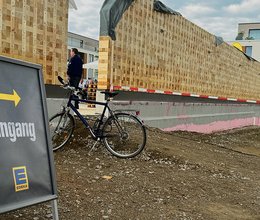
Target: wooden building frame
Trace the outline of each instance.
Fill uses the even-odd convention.
[[[203,94],[208,96],[221,97],[229,97],[243,99],[260,100],[260,63],[248,58],[240,51],[224,42],[220,44],[216,44],[216,37],[186,19],[182,16],[156,12],[153,7],[154,0],[134,0],[130,7],[125,11],[116,28],[116,40],[114,41],[108,36],[100,36],[99,61],[99,89],[120,88],[138,88],[148,91],[163,91],[184,93]]]
[[[41,64],[43,68],[44,78],[44,82],[47,84],[56,84],[57,80],[57,75],[65,75],[66,71],[67,53],[67,42],[68,20],[68,12],[69,4],[75,8],[76,6],[74,0],[0,0],[0,55],[11,57],[34,63]]]

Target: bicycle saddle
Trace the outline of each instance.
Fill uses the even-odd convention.
[[[101,93],[106,95],[111,98],[119,94],[118,92],[102,91]]]

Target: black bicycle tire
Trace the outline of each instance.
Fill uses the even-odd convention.
[[[74,131],[75,127],[75,121],[74,117],[70,114],[68,114],[68,117],[71,122],[72,122],[72,126],[68,136],[63,143],[56,147],[51,148],[54,150],[52,151],[56,151],[64,146],[70,139]],[[64,115],[65,114],[63,111],[62,113],[58,113],[53,116],[49,119],[49,123],[54,119],[58,117],[60,117]],[[51,138],[52,140],[52,137]]]
[[[144,125],[140,120],[140,119],[135,116],[131,114],[120,112],[122,113],[116,113],[115,116],[111,116],[107,119],[102,128],[102,133],[104,134],[105,131],[111,120],[114,120],[114,117],[119,117],[119,115],[131,117],[131,119],[132,119],[137,122],[143,132],[143,141],[141,146],[134,152],[130,154],[121,154],[113,150],[113,149],[109,144],[107,140],[106,135],[103,135],[103,142],[108,151],[113,155],[119,158],[131,158],[136,156],[142,152],[146,144],[147,137],[146,134],[146,129]]]

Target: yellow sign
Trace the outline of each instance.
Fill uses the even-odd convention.
[[[17,167],[13,168],[13,174],[15,186],[15,190],[16,192],[20,191],[27,190],[29,189],[29,185],[27,173],[26,168],[25,166],[20,166],[22,167]]]
[[[13,94],[6,94],[0,93],[0,100],[11,101],[13,101],[15,105],[15,107],[17,106],[21,99],[19,95],[17,94],[15,90],[13,90]]]
[[[243,51],[242,46],[239,42],[234,42],[232,45],[241,51]]]

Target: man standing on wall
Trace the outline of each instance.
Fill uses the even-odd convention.
[[[67,74],[69,79],[70,86],[72,86],[76,88],[78,88],[79,83],[82,77],[83,66],[83,62],[79,55],[79,53],[77,49],[76,48],[72,48],[70,52],[70,60],[68,64]]]

